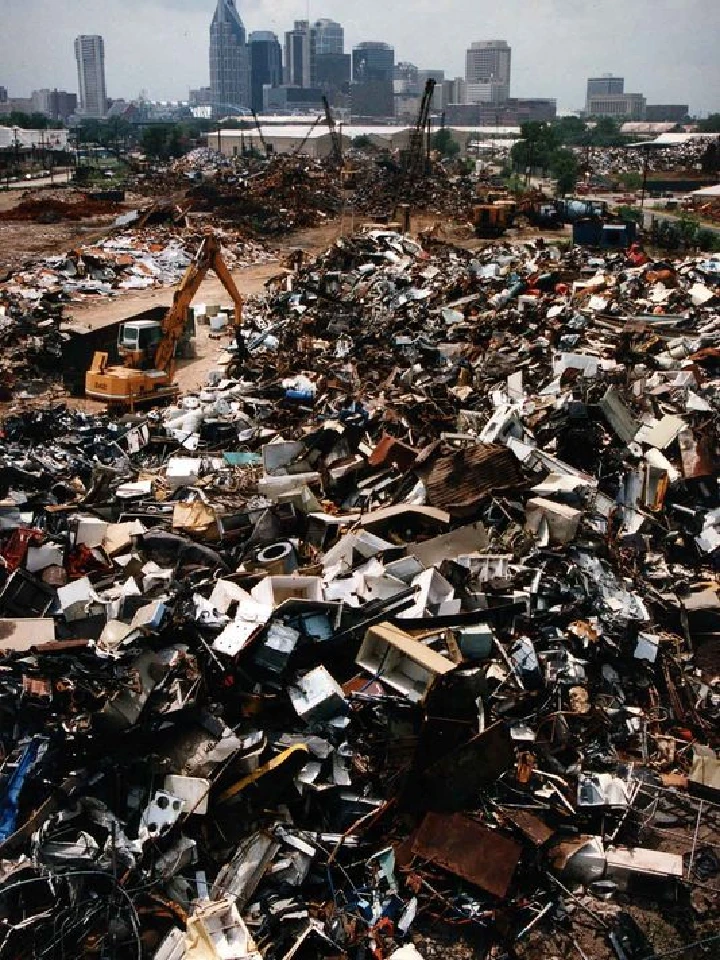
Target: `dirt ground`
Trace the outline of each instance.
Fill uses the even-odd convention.
[[[61,222],[50,224],[42,224],[27,222],[0,221],[0,278],[10,272],[18,269],[28,262],[44,256],[57,255],[72,249],[80,243],[84,243],[104,234],[116,219],[116,214],[75,222]],[[0,213],[4,213],[19,205],[25,194],[19,191],[0,191]],[[131,196],[123,206],[124,211],[136,209],[137,205]],[[36,189],[27,191],[34,197],[41,196]],[[61,191],[54,191],[54,195],[62,196]]]

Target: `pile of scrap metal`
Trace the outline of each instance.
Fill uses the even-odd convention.
[[[632,264],[620,252],[601,257],[533,245],[491,247],[477,255],[379,230],[342,240],[247,310],[248,351],[236,378],[214,370],[205,389],[174,407],[115,422],[58,408],[8,415],[0,439],[0,706],[0,957],[152,957],[165,960],[475,956],[533,958],[555,954],[643,960],[674,949],[711,957],[719,942],[715,920],[720,879],[718,719],[720,500],[717,483],[720,326],[717,260]]]

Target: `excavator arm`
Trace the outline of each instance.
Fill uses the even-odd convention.
[[[234,325],[237,329],[242,323],[243,300],[222,257],[220,243],[212,232],[208,232],[204,238],[193,262],[191,263],[173,297],[173,303],[165,317],[162,326],[162,337],[156,350],[155,361],[155,368],[167,372],[171,378],[174,371],[174,360],[176,346],[184,331],[187,312],[203,280],[210,269],[214,270],[234,303]]]

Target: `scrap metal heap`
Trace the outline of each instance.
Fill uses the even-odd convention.
[[[7,414],[0,443],[0,697],[3,762],[0,779],[0,957],[226,958],[592,957],[643,960],[679,949],[689,958],[714,955],[720,882],[718,718],[720,503],[717,488],[720,331],[720,261],[703,256],[659,263],[532,244],[491,246],[478,254],[380,231],[344,239],[247,309],[247,358],[240,380],[215,370],[205,390],[172,408],[120,422],[57,408]]]
[[[286,234],[296,229],[319,226],[349,209],[374,217],[391,217],[399,200],[444,218],[455,217],[466,220],[475,197],[474,186],[470,177],[450,174],[439,161],[433,164],[431,178],[417,175],[410,177],[402,162],[386,152],[372,152],[353,148],[346,153],[352,168],[352,178],[343,179],[343,166],[337,164],[337,155],[320,160],[286,154],[260,159],[253,157],[226,158],[207,150],[194,151],[166,171],[133,182],[133,188],[140,193],[165,196],[170,191],[175,191],[184,210],[197,214],[212,214],[213,223],[233,224],[234,228],[247,230],[249,236],[261,238]]]

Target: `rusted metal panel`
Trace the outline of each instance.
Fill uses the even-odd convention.
[[[448,754],[425,770],[423,778],[428,805],[438,809],[457,810],[471,808],[482,787],[493,782],[514,764],[514,751],[510,735],[504,723],[498,722]]]
[[[505,447],[491,444],[477,444],[471,447],[440,457],[432,462],[422,474],[427,491],[427,503],[446,510],[454,516],[470,515],[487,496],[516,488],[523,484],[523,476],[517,460],[511,451]]]
[[[678,436],[683,474],[686,479],[693,479],[702,477],[713,476],[715,472],[715,467],[711,439],[705,432],[697,436],[689,429],[683,429]]]
[[[553,837],[556,832],[537,816],[529,811],[517,809],[503,810],[504,817],[518,828],[524,836],[537,846],[541,846]]]
[[[492,830],[461,814],[447,815],[428,813],[423,821],[414,839],[412,847],[414,854],[425,858],[499,898],[506,896],[523,848],[513,840],[502,834]]]

